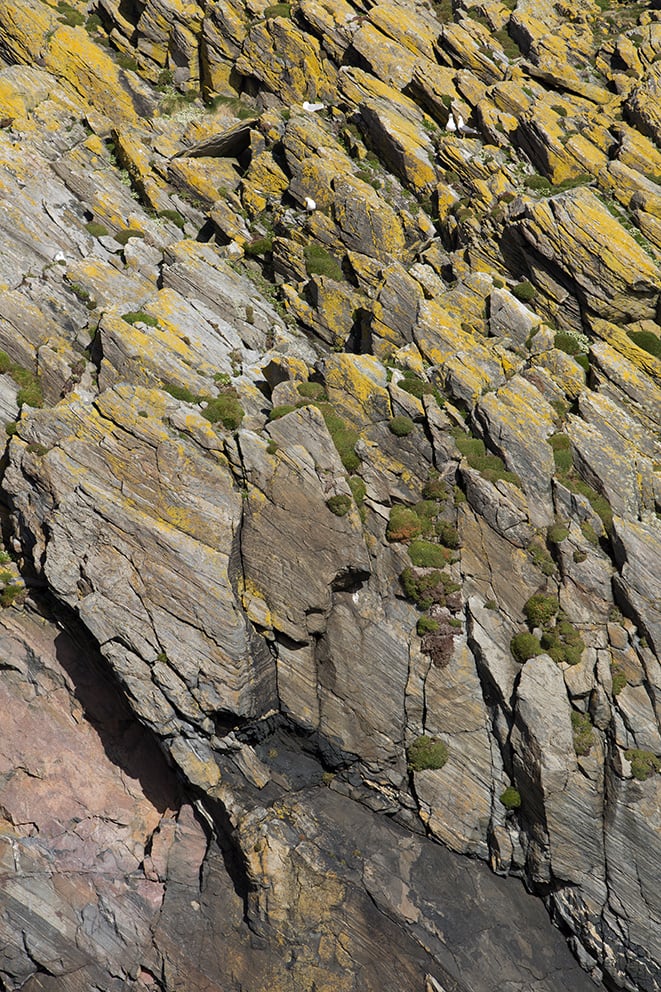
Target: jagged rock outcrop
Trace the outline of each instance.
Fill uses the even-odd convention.
[[[572,12],[548,4],[414,5],[179,3],[17,4],[0,0],[0,410],[3,416],[0,684],[7,719],[0,760],[0,985],[9,989],[316,989],[581,991],[595,985],[659,992],[661,912],[655,868],[661,861],[661,614],[659,600],[661,488],[661,157],[657,103],[661,16],[656,10],[582,3]],[[569,938],[575,961],[545,910]]]

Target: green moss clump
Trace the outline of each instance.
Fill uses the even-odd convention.
[[[412,540],[408,548],[409,556],[413,565],[419,567],[442,568],[449,563],[450,556],[447,550],[441,546],[424,540]]]
[[[413,602],[422,610],[426,610],[435,602],[443,604],[445,600],[445,595],[454,590],[452,584],[442,572],[435,570],[419,576],[409,567],[404,570],[400,577],[400,582],[407,598]]]
[[[558,522],[548,528],[547,533],[547,538],[550,543],[555,544],[559,544],[565,541],[569,535],[569,528],[565,525]]]
[[[260,238],[248,243],[244,247],[244,254],[248,257],[260,257],[271,253],[273,248],[273,243],[271,238]]]
[[[202,412],[203,417],[214,424],[220,422],[228,430],[234,430],[238,429],[245,414],[235,390],[229,390],[208,401],[207,405]]]
[[[467,460],[471,468],[481,473],[484,478],[491,482],[502,480],[507,481],[520,487],[520,481],[517,475],[507,470],[503,461],[500,457],[487,451],[484,442],[467,434],[460,428],[456,428],[451,431],[460,452]]]
[[[397,504],[390,509],[389,520],[386,531],[386,536],[389,541],[396,541],[400,542],[409,541],[416,537],[421,533],[422,527],[422,523],[420,518],[413,509]]]
[[[512,287],[512,294],[518,299],[523,302],[530,302],[535,299],[537,292],[534,286],[528,281],[524,281]]]
[[[460,541],[458,532],[455,525],[445,520],[440,520],[436,522],[435,529],[436,535],[441,544],[445,547],[455,550],[460,547]]]
[[[310,381],[299,382],[297,386],[297,391],[303,398],[320,401],[328,399],[322,384]]]
[[[524,605],[523,610],[525,617],[532,626],[546,627],[558,612],[558,603],[555,597],[546,595],[541,593],[537,593],[530,597]]]
[[[521,797],[519,791],[512,786],[508,786],[499,797],[501,803],[506,809],[511,811],[520,808],[521,804]]]
[[[437,632],[439,629],[439,623],[432,618],[425,616],[418,618],[416,629],[418,636],[422,637],[427,634]]]
[[[19,388],[16,399],[17,404],[20,408],[24,405],[39,408],[43,406],[43,395],[40,381],[37,374],[13,361],[6,352],[0,350],[0,374],[9,374]],[[10,431],[8,424],[5,431],[9,434],[15,433],[15,429]]]
[[[397,416],[391,419],[388,424],[390,432],[398,437],[404,437],[410,434],[414,429],[414,422],[410,417],[402,415],[403,416]]]
[[[627,684],[627,678],[625,673],[621,666],[615,664],[611,665],[612,687],[612,692],[615,697],[624,689]]]
[[[282,404],[276,406],[271,409],[268,415],[268,421],[274,421],[296,410],[298,407],[291,404]]]
[[[108,230],[103,224],[92,221],[85,224],[85,228],[90,235],[98,238],[106,236],[110,233]]]
[[[144,233],[138,229],[128,228],[118,231],[114,236],[115,240],[121,245],[125,246],[131,238],[144,238]]]
[[[86,20],[86,16],[81,12],[62,0],[57,3],[57,10],[59,15],[57,21],[71,27],[82,26]]]
[[[431,478],[423,485],[422,495],[425,500],[434,500],[440,503],[444,503],[448,497],[448,490],[446,484],[438,478]]]
[[[158,326],[158,319],[153,316],[142,311],[137,311],[135,312],[128,312],[122,315],[122,319],[131,325],[135,325],[137,323],[142,323],[151,327]]]
[[[548,577],[554,574],[556,566],[546,547],[538,541],[533,541],[529,546],[527,550],[530,555],[533,562],[542,572],[542,574]]]
[[[350,511],[352,504],[352,500],[347,494],[339,494],[329,498],[326,502],[326,505],[333,514],[340,517],[345,515]]]
[[[557,473],[566,473],[571,470],[573,464],[571,443],[568,436],[559,432],[547,439],[553,450],[554,460]]]
[[[627,331],[628,337],[639,347],[655,357],[661,359],[661,338],[657,337],[654,333],[647,331]]]
[[[661,772],[661,760],[652,752],[639,749],[628,749],[625,753],[625,757],[631,764],[631,769],[633,777],[638,781],[645,781],[655,774]]]
[[[554,628],[545,630],[541,640],[542,647],[556,663],[565,663],[571,665],[575,665],[579,663],[586,646],[578,630],[567,619],[561,619],[556,624]]]
[[[263,13],[264,18],[268,19],[278,17],[291,18],[291,3],[277,3],[266,8]]]
[[[579,756],[587,756],[590,752],[594,742],[592,725],[588,714],[576,711],[572,711],[571,716],[571,721],[573,736],[573,740],[575,753]]]
[[[357,471],[360,465],[360,458],[354,449],[359,439],[359,435],[357,431],[349,427],[343,419],[335,411],[330,403],[318,401],[317,405],[322,413],[327,427],[346,471],[351,474]]]
[[[337,260],[333,255],[320,245],[316,244],[309,244],[304,250],[306,269],[308,276],[316,275],[327,276],[337,281],[344,281],[344,275],[341,266]]]
[[[522,664],[531,658],[544,653],[541,645],[539,639],[530,633],[526,632],[521,632],[513,637],[510,642],[510,650],[513,657],[516,661]]]
[[[196,404],[200,402],[201,397],[190,390],[189,388],[172,383],[166,383],[163,387],[164,391],[176,399],[191,404]]]
[[[408,766],[411,771],[418,772],[424,770],[438,770],[446,764],[449,756],[447,745],[442,740],[423,735],[414,740],[408,748]]]
[[[164,209],[157,212],[157,216],[162,219],[172,222],[175,226],[181,230],[183,230],[185,226],[185,219],[179,211],[172,209]]]

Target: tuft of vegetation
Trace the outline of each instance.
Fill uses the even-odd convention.
[[[569,529],[564,523],[556,522],[555,524],[550,526],[547,531],[547,538],[550,543],[555,544],[559,544],[565,541],[569,535]]]
[[[350,510],[352,506],[352,500],[347,494],[339,494],[329,498],[326,502],[326,505],[333,514],[339,517],[345,516]]]
[[[271,238],[260,238],[244,245],[244,253],[248,258],[257,257],[262,257],[272,252],[273,246],[273,242]]]
[[[398,437],[404,437],[410,434],[414,429],[414,422],[410,417],[403,415],[394,417],[390,420],[388,425],[391,433]]]
[[[278,17],[291,18],[291,3],[277,3],[266,8],[263,13],[264,18],[267,19]]]
[[[90,235],[98,238],[106,236],[109,234],[109,230],[102,223],[91,221],[85,224],[85,228]]]
[[[437,570],[427,571],[423,574],[418,573],[409,567],[404,570],[400,576],[400,582],[407,598],[416,604],[419,609],[426,610],[435,603],[444,605],[446,596],[458,591],[460,587],[455,583],[444,573]]]
[[[176,399],[191,404],[198,404],[202,398],[199,395],[192,392],[189,388],[172,383],[165,383],[163,386],[164,391]]]
[[[0,374],[9,374],[19,388],[16,397],[16,401],[19,408],[25,405],[38,408],[43,407],[43,393],[38,375],[31,370],[25,368],[12,360],[6,352],[0,350]],[[8,434],[16,432],[8,430],[11,425],[7,425],[6,430]]]
[[[507,470],[503,461],[500,457],[487,451],[483,441],[465,433],[459,426],[451,431],[460,452],[467,460],[471,468],[481,473],[484,478],[493,483],[499,480],[504,480],[520,487],[520,481],[517,475]]]
[[[209,400],[202,412],[203,417],[213,424],[220,423],[226,430],[235,430],[239,428],[245,414],[238,397],[238,395],[234,389],[228,389],[216,397]]]
[[[132,326],[138,323],[142,323],[148,326],[153,327],[158,326],[158,319],[153,316],[142,311],[136,311],[134,312],[128,312],[122,315],[123,320]]]
[[[328,250],[317,244],[308,244],[304,250],[304,254],[307,274],[310,276],[316,275],[327,276],[337,281],[344,281],[344,275],[340,263]]]
[[[571,716],[571,721],[573,736],[574,749],[577,756],[587,756],[590,752],[594,742],[592,724],[590,720],[589,714],[576,711],[572,711]]]
[[[512,811],[520,808],[521,804],[521,797],[519,791],[512,786],[508,786],[504,791],[499,798],[503,806],[508,810]]]
[[[541,643],[543,648],[555,662],[575,665],[579,663],[585,648],[585,644],[578,630],[565,618],[559,620],[552,629],[547,629],[542,636]]]
[[[510,642],[510,650],[513,657],[516,661],[522,664],[531,658],[540,655],[544,652],[539,639],[529,632],[522,632],[515,635]]]
[[[158,218],[170,221],[172,223],[178,228],[183,231],[185,224],[185,219],[179,211],[172,209],[164,209],[157,212]]]
[[[558,433],[546,439],[553,450],[554,459],[556,470],[559,474],[570,472],[573,466],[571,442],[568,436],[562,433]]]
[[[534,627],[545,627],[554,619],[558,612],[558,603],[555,597],[547,595],[541,593],[537,593],[530,597],[524,605],[523,610],[525,616],[529,623]]]
[[[432,500],[443,503],[448,499],[448,490],[446,484],[438,478],[431,478],[423,485],[422,495],[425,500]]]
[[[395,541],[402,542],[409,541],[416,537],[421,533],[422,527],[422,523],[420,518],[416,512],[412,509],[396,503],[390,510],[389,520],[386,531],[386,536],[389,541]]]
[[[422,637],[430,633],[434,633],[438,631],[440,626],[438,622],[432,618],[427,616],[423,616],[418,619],[416,628],[418,636]]]
[[[310,381],[306,381],[298,383],[297,387],[297,392],[304,398],[316,401],[327,401],[327,396],[322,384]]]
[[[655,357],[661,359],[661,338],[657,337],[654,333],[647,331],[628,331],[626,335],[639,347]]]
[[[458,532],[455,525],[445,520],[437,520],[435,527],[436,535],[440,543],[445,547],[455,550],[460,547],[460,541]]]
[[[631,748],[625,751],[625,757],[631,764],[631,769],[633,777],[638,781],[647,781],[653,774],[661,772],[661,759],[652,752],[645,750]]]
[[[627,677],[622,667],[617,664],[611,664],[612,688],[612,692],[615,697],[624,689],[627,684]]]
[[[414,740],[408,748],[408,766],[411,771],[418,772],[425,770],[437,770],[442,768],[447,762],[449,755],[447,745],[437,738],[422,735]]]
[[[144,234],[141,230],[134,228],[127,228],[119,231],[114,235],[114,239],[121,245],[125,246],[131,238],[144,238]]]
[[[323,416],[331,437],[345,469],[350,474],[356,472],[360,465],[360,458],[354,449],[359,439],[359,435],[357,431],[347,425],[343,418],[336,413],[331,404],[324,402],[318,402],[317,405]]]
[[[528,547],[528,551],[534,564],[541,570],[542,574],[548,577],[554,574],[556,569],[556,565],[546,547],[541,542],[534,540]]]
[[[274,421],[298,409],[297,406],[290,404],[282,404],[276,406],[271,409],[268,415],[268,421]]]
[[[81,26],[86,23],[86,16],[82,13],[63,0],[59,0],[57,4],[57,11],[59,15],[57,20],[61,23],[71,27]]]
[[[511,291],[516,298],[523,302],[530,302],[535,299],[537,292],[533,284],[526,280],[514,286]]]
[[[448,550],[437,544],[432,543],[428,541],[419,539],[413,539],[409,545],[408,551],[410,559],[413,565],[417,567],[434,568],[442,568],[449,563],[450,557]]]

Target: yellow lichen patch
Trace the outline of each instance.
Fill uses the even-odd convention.
[[[370,21],[384,33],[415,54],[425,56],[431,60],[436,62],[435,44],[438,37],[438,29],[433,19],[424,16],[421,9],[404,8],[393,3],[378,3],[369,13]]]
[[[345,416],[351,423],[365,425],[375,420],[385,419],[391,415],[389,395],[386,386],[386,374],[380,362],[370,355],[337,354],[332,356],[327,360],[325,372],[326,387],[330,401],[341,415]]]
[[[19,63],[34,64],[45,44],[47,34],[57,25],[54,12],[47,6],[37,0],[19,0],[15,3],[10,0],[0,0],[0,21],[2,25],[3,43],[3,52]]]
[[[89,103],[115,122],[137,123],[137,116],[131,100],[121,83],[118,68],[107,53],[90,39],[84,29],[62,25],[54,33],[50,39],[45,57],[46,68],[67,82]]]
[[[285,173],[275,161],[270,151],[266,151],[252,159],[243,179],[242,192],[242,202],[254,217],[266,207],[270,198],[279,199],[288,187],[289,181]]]
[[[170,162],[168,169],[168,176],[170,180],[177,188],[185,190],[210,204],[214,204],[219,198],[220,190],[224,188],[227,180],[227,171],[229,163],[216,159],[196,159],[183,157]]]

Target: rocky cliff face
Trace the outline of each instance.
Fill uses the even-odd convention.
[[[0,408],[7,435],[2,467],[5,542],[0,615],[3,730],[0,763],[0,987],[31,992],[98,989],[481,992],[661,988],[661,391],[661,13],[645,4],[342,2],[49,2],[0,0]]]

